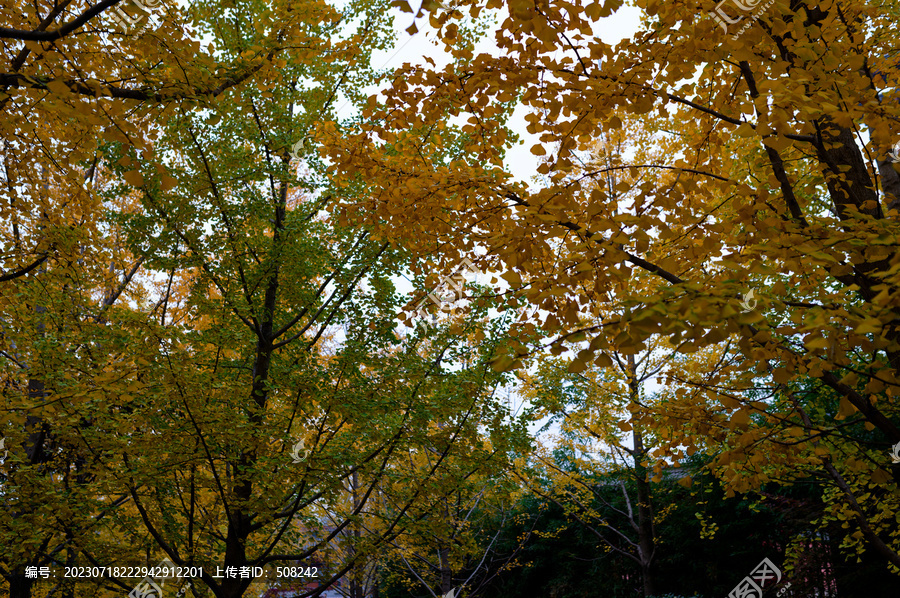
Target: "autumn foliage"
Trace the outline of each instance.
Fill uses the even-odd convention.
[[[858,1],[774,1],[726,25],[712,17],[714,2],[537,0],[424,2],[285,0],[144,3],[79,1],[0,5],[2,188],[0,199],[0,429],[8,455],[0,469],[3,591],[16,598],[38,595],[46,583],[26,576],[25,567],[159,561],[205,567],[194,593],[229,598],[254,594],[249,581],[213,578],[215,567],[318,562],[325,586],[349,580],[351,598],[361,598],[386,578],[409,590],[477,595],[500,570],[511,571],[528,532],[501,551],[498,543],[514,509],[536,496],[605,542],[613,503],[594,477],[609,474],[636,505],[617,551],[641,570],[635,592],[652,595],[665,524],[679,507],[652,508],[668,480],[690,493],[693,478],[715,479],[725,498],[776,496],[772,489],[812,483],[822,503],[809,529],[840,529],[841,549],[900,571],[900,466],[890,453],[900,442],[900,101],[895,5]],[[412,35],[435,35],[446,59],[378,71],[372,53],[393,47],[395,19]],[[455,312],[410,313],[464,259],[487,275]],[[64,581],[65,596],[130,592],[133,579]],[[624,7],[640,15],[635,31],[616,44],[600,33],[606,19]],[[527,420],[557,422],[551,447],[527,437]],[[797,533],[778,561],[801,569],[806,545]],[[524,138],[537,165],[526,173],[506,153]],[[139,27],[124,31],[117,10],[141,16]],[[514,414],[505,392],[529,407]]]

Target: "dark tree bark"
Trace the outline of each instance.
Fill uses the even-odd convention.
[[[638,512],[638,547],[641,564],[641,569],[644,597],[655,595],[655,582],[653,574],[653,569],[656,546],[652,501],[652,496],[648,473],[644,463],[647,451],[644,446],[642,432],[636,426],[633,430],[633,438],[634,478],[637,490]],[[629,373],[629,391],[632,404],[639,404],[639,391],[636,366],[634,356],[630,355],[628,361]]]

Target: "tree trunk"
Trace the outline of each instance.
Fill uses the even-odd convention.
[[[10,591],[10,598],[31,598],[31,591],[33,583],[33,580],[25,577],[23,568],[21,572],[17,571],[6,577]]]
[[[652,498],[647,469],[644,464],[644,459],[647,451],[643,444],[642,432],[635,426],[633,430],[634,457],[634,476],[637,490],[638,512],[638,542],[640,555],[643,587],[643,594],[645,598],[655,594],[655,585],[653,575],[653,565],[655,554],[655,533],[653,521]],[[637,378],[637,369],[633,355],[628,355],[629,373],[629,390],[631,402],[639,405],[639,384]]]
[[[441,595],[446,596],[452,589],[453,577],[451,567],[449,560],[449,555],[450,549],[446,546],[439,547],[439,556],[441,583]]]
[[[633,433],[633,438],[635,446],[635,480],[637,489],[638,511],[638,532],[644,597],[655,595],[655,586],[652,569],[655,553],[655,534],[653,518],[651,489],[647,475],[647,471],[642,462],[645,453],[641,432],[635,429]]]

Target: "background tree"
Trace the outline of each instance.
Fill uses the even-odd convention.
[[[382,577],[386,587],[382,594],[388,597],[410,594],[436,597],[448,595],[452,590],[454,598],[465,598],[478,596],[495,576],[511,568],[518,552],[529,539],[528,533],[523,535],[516,546],[498,549],[499,537],[515,515],[513,506],[518,490],[506,471],[498,471],[487,475],[471,476],[450,493],[444,495],[426,519],[427,523],[400,536],[392,543],[393,549],[387,553]]]
[[[332,583],[383,542],[423,517],[429,506],[425,481],[391,464],[411,446],[438,446],[441,456],[424,475],[452,488],[441,463],[455,441],[464,438],[476,469],[503,458],[514,436],[501,430],[507,419],[490,395],[502,378],[486,367],[487,352],[457,344],[460,331],[480,331],[486,351],[500,329],[474,321],[450,333],[421,330],[408,336],[395,330],[398,301],[390,277],[404,269],[405,256],[360,227],[337,225],[325,210],[331,200],[315,155],[299,141],[308,118],[332,112],[339,90],[351,100],[376,76],[368,66],[370,52],[386,42],[387,16],[376,2],[359,2],[339,12],[322,4],[263,6],[253,2],[234,6],[222,19],[212,4],[196,10],[201,32],[211,34],[218,55],[250,64],[254,87],[230,82],[207,104],[201,96],[182,103],[140,141],[117,135],[93,148],[92,163],[79,165],[100,182],[91,199],[139,201],[140,209],[111,209],[100,226],[120,231],[129,269],[124,283],[145,281],[146,285],[116,291],[122,301],[72,320],[64,281],[34,311],[85,334],[72,342],[55,336],[48,345],[45,323],[35,324],[22,336],[54,356],[46,366],[32,348],[14,339],[41,387],[41,396],[17,397],[17,410],[32,413],[70,452],[56,451],[45,460],[62,473],[80,463],[83,503],[64,496],[59,516],[84,505],[87,522],[121,506],[102,521],[96,542],[76,544],[73,563],[127,564],[168,557],[177,565],[204,565],[204,583],[216,596],[241,596],[251,581],[213,578],[217,566],[236,567],[310,559],[350,526],[366,525],[378,535],[356,539],[355,558],[341,563],[324,582]],[[45,545],[25,537],[22,552],[10,555],[10,570],[17,575],[33,558],[59,563]],[[369,500],[390,475],[395,509],[386,515]],[[11,503],[33,511],[41,494],[8,484]],[[127,591],[133,583],[121,579],[78,582],[79,590],[97,593],[107,582]],[[351,477],[360,483],[358,501],[340,501],[341,486]],[[288,454],[300,439],[311,451],[303,463],[293,464]],[[334,26],[345,18],[359,27],[336,39]],[[321,534],[325,512],[338,516],[339,524]],[[41,490],[52,493],[61,475],[47,475]],[[23,465],[23,475],[46,472],[46,464]],[[291,162],[290,149],[305,154],[301,171]],[[11,587],[16,597],[30,595],[32,583]],[[438,433],[426,425],[437,417],[449,423]],[[40,526],[26,530],[40,541],[48,531]],[[26,437],[29,429],[11,417],[9,423]],[[210,78],[189,72],[191,86]],[[471,365],[454,372],[463,353]],[[20,523],[7,538],[17,538],[26,528]],[[204,69],[203,56],[193,56],[191,63]],[[53,447],[39,438],[36,451]],[[317,41],[312,49],[302,44],[306,37]],[[96,286],[82,291],[93,298]]]
[[[426,247],[420,238],[407,245],[418,253],[438,246],[451,262],[472,243],[488,249],[487,262],[522,296],[551,314],[540,325],[558,341],[590,342],[576,360],[587,363],[601,350],[640,351],[652,335],[663,334],[684,353],[730,340],[740,370],[778,389],[775,402],[756,402],[739,387],[706,387],[711,396],[738,397],[736,426],[760,410],[772,422],[791,422],[819,437],[790,399],[791,384],[817,384],[846,415],[857,413],[875,430],[882,459],[863,474],[887,496],[895,496],[898,472],[887,468],[887,450],[900,440],[897,409],[896,204],[889,190],[897,172],[877,165],[898,134],[895,80],[893,9],[860,2],[809,5],[801,1],[767,6],[741,35],[728,37],[713,18],[697,18],[714,6],[637,2],[644,19],[637,33],[612,48],[595,34],[594,24],[621,5],[615,2],[579,6],[553,0],[514,2],[502,20],[496,52],[474,56],[470,45],[455,36],[461,20],[500,8],[499,1],[473,2],[432,13],[430,21],[458,61],[443,68],[407,66],[403,85],[387,92],[385,102],[369,101],[367,135],[350,138],[329,137],[329,152],[343,173],[371,172],[378,181],[378,192],[347,209],[366,209],[385,231],[414,230],[439,218]],[[869,543],[892,566],[900,566],[895,524],[874,519],[836,463],[807,444],[815,462],[828,473],[855,522],[848,541]],[[667,151],[659,162],[643,163],[623,153],[621,163],[595,168],[578,158],[605,133],[630,125],[621,112],[641,120]],[[538,170],[547,180],[532,187],[512,182],[501,157],[510,140],[504,125],[505,108],[518,98],[524,106],[529,132],[541,140],[531,151],[545,158]],[[445,167],[410,158],[456,117],[463,117],[464,156]],[[613,196],[589,182],[612,171],[628,171],[635,183],[626,197]],[[625,317],[584,328],[582,318],[603,306]],[[497,363],[501,368],[538,349],[528,337]],[[741,299],[752,288],[757,290],[758,309],[742,310]],[[754,452],[755,434],[735,436],[743,453]],[[651,276],[654,285],[628,287],[639,271]],[[739,486],[745,490],[766,480],[748,475]],[[840,457],[846,466],[859,457]]]
[[[543,427],[558,426],[560,441],[539,459],[537,477],[530,481],[539,495],[557,504],[564,512],[596,535],[606,550],[613,550],[634,561],[639,567],[643,596],[656,594],[655,563],[658,558],[657,531],[665,518],[665,512],[656,512],[650,479],[653,459],[650,453],[656,443],[642,414],[657,399],[645,391],[645,384],[656,377],[669,359],[664,347],[658,343],[639,355],[620,355],[614,352],[606,355],[613,368],[571,372],[571,361],[554,358],[541,361],[534,376],[530,378],[525,390],[535,407],[535,417],[547,422]],[[605,474],[608,479],[598,483],[596,478]]]

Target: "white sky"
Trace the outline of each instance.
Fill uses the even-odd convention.
[[[426,66],[425,57],[432,58],[437,68],[441,68],[449,62],[440,45],[436,44],[436,32],[429,24],[428,14],[415,20],[418,32],[411,36],[405,31],[413,22],[414,15],[397,10],[394,25],[398,40],[390,51],[374,51],[372,63],[378,69],[399,67],[406,63]],[[505,160],[507,169],[520,182],[529,182],[535,174],[540,158],[529,151],[538,141],[537,137],[526,132],[525,109],[519,108],[514,113],[510,123],[511,129],[521,137],[521,141],[508,152]],[[641,11],[637,7],[623,6],[619,11],[597,23],[595,33],[606,43],[612,45],[632,35],[638,28]],[[476,46],[473,53],[499,54],[494,40],[493,32],[489,32]],[[339,107],[339,117],[344,118],[353,114],[353,109],[348,103]],[[504,13],[498,17],[498,23],[507,18]],[[416,0],[409,0],[414,8],[420,3]],[[378,89],[372,88],[370,93],[375,93]]]

